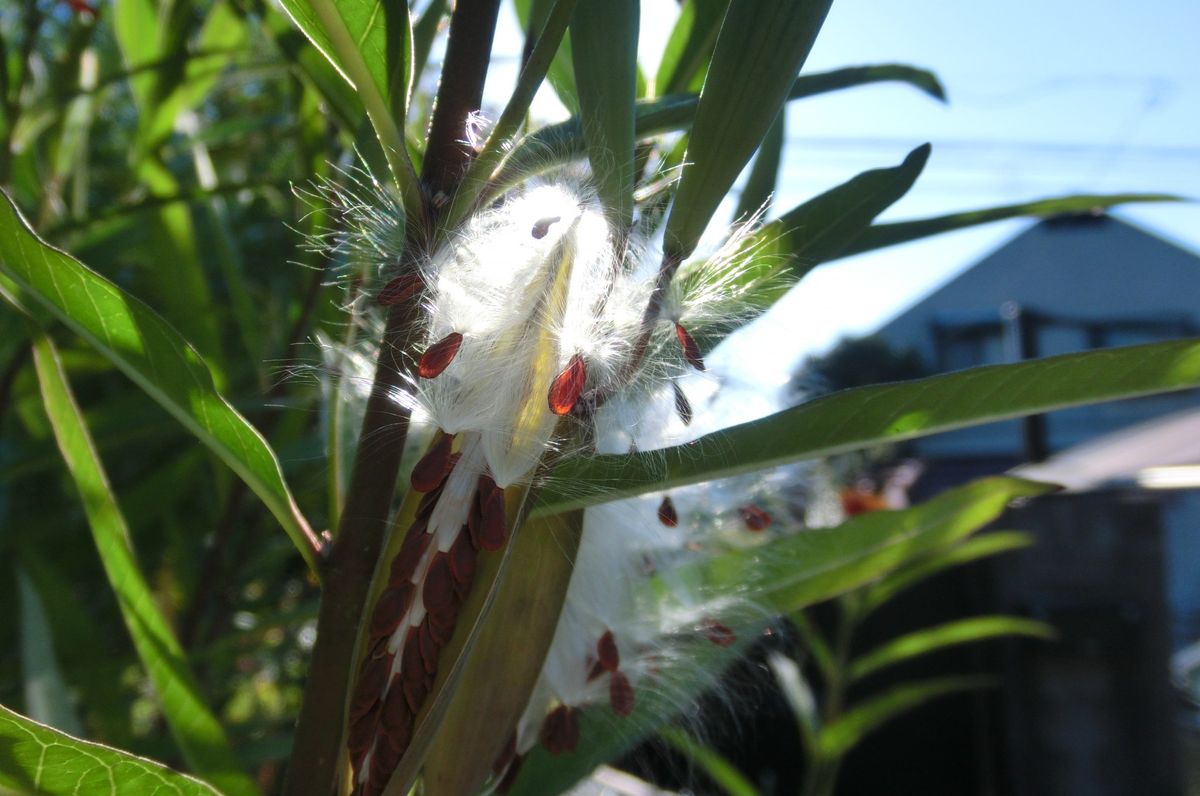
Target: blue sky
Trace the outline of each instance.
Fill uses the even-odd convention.
[[[934,154],[915,188],[883,217],[901,219],[1075,192],[1161,191],[1200,198],[1200,3],[1195,0],[1014,0],[1001,4],[953,0],[836,0],[804,71],[818,71],[851,65],[896,62],[932,68],[946,86],[950,104],[942,105],[909,88],[897,85],[868,86],[791,104],[788,119],[788,143],[775,202],[778,213],[867,169],[897,164],[912,147],[930,140]],[[709,358],[731,389],[780,385],[803,355],[826,348],[843,334],[869,332],[1029,224],[1017,220],[956,233],[842,261],[816,270],[772,311]],[[1127,208],[1118,214],[1200,252],[1200,204]],[[676,6],[672,0],[643,1],[642,54],[648,72],[670,29]],[[519,54],[519,34],[508,10],[496,42],[499,54]],[[533,109],[549,120],[562,112],[544,95]],[[512,85],[515,70],[498,69],[492,81],[496,91]],[[747,417],[769,411],[769,404],[755,398],[743,409]]]

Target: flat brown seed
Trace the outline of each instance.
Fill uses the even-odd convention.
[[[705,636],[710,642],[719,647],[728,647],[736,642],[736,634],[732,629],[709,616],[701,621],[701,630]]]
[[[482,476],[479,483],[481,509],[480,528],[478,533],[480,548],[486,551],[496,551],[502,549],[508,532],[504,491],[496,485],[489,477]]]
[[[612,672],[618,669],[620,662],[619,650],[614,636],[611,630],[607,630],[599,639],[596,646],[597,660],[600,666],[607,671]]]
[[[754,532],[760,532],[769,527],[772,523],[772,518],[769,513],[757,506],[753,505],[747,505],[739,508],[738,512],[747,530]]]
[[[412,586],[417,566],[428,548],[433,537],[422,528],[410,531],[393,561],[389,577],[389,585],[398,588],[406,584]]]
[[[413,489],[418,492],[429,492],[441,486],[452,468],[451,448],[453,441],[453,435],[443,433],[415,465],[411,475],[411,484]]]
[[[425,607],[430,614],[444,614],[451,609],[456,601],[448,553],[435,553],[426,575],[422,594]]]
[[[408,585],[397,588],[389,588],[383,592],[373,612],[370,627],[370,637],[376,639],[389,637],[400,623],[407,611],[412,597],[412,586]]]
[[[664,496],[657,511],[657,516],[660,523],[667,527],[675,528],[678,524],[678,513],[670,496]]]
[[[469,587],[473,580],[476,567],[477,552],[470,538],[469,529],[464,526],[448,552],[450,570],[456,586],[460,592],[464,593]]]
[[[678,383],[672,382],[674,401],[676,412],[685,426],[690,425],[693,418],[693,410],[689,400]]]
[[[455,357],[463,341],[463,335],[457,332],[453,332],[430,346],[421,357],[418,363],[418,374],[420,378],[429,379],[437,377],[448,367]]]
[[[377,658],[368,658],[363,665],[354,691],[356,695],[361,692],[367,694],[373,694],[377,697],[381,695],[391,666],[392,656],[387,655]]]
[[[617,671],[612,673],[610,681],[610,706],[616,715],[623,718],[631,714],[635,704],[635,695],[633,687],[623,672]]]
[[[574,407],[582,394],[587,378],[587,366],[581,354],[575,354],[571,358],[564,370],[557,375],[551,384],[548,394],[548,404],[551,411],[555,414],[561,416],[568,414]]]
[[[418,646],[425,674],[436,675],[437,667],[437,658],[441,647],[432,636],[429,618],[427,616],[418,628]]]
[[[556,755],[573,752],[578,742],[579,734],[577,717],[574,708],[564,705],[559,705],[546,716],[540,731],[539,740],[549,753]]]
[[[394,677],[383,704],[381,716],[381,729],[388,734],[393,734],[408,728],[410,734],[414,719],[414,715],[409,708],[403,693],[401,677]]]
[[[676,322],[675,327],[676,335],[684,354],[685,359],[695,368],[700,371],[705,371],[705,365],[699,347],[686,329],[680,324]]]
[[[391,306],[402,302],[410,298],[425,286],[420,274],[407,274],[395,278],[386,283],[377,296],[377,303],[382,306]]]
[[[561,220],[561,216],[556,216],[539,219],[533,226],[531,232],[532,237],[536,239],[544,238],[548,232],[551,225]]]

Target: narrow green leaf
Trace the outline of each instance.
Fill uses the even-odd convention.
[[[1053,639],[1056,635],[1053,627],[1039,621],[1009,616],[981,616],[955,621],[909,633],[885,643],[853,660],[849,667],[850,680],[858,680],[889,666],[956,645],[1009,636],[1022,636],[1047,640]]]
[[[729,0],[688,0],[680,5],[680,13],[663,53],[655,79],[655,95],[659,96],[699,90],[703,80]]]
[[[863,585],[921,555],[975,532],[999,515],[1012,500],[1044,494],[1051,486],[1017,479],[999,477],[984,479],[947,492],[921,505],[898,511],[882,511],[859,515],[834,528],[812,530],[777,538],[761,548],[729,550],[689,566],[704,572],[703,580],[716,588],[740,588],[754,595],[780,613],[791,613],[819,601]]]
[[[487,180],[508,149],[511,138],[525,121],[532,100],[544,80],[570,24],[576,5],[576,0],[556,0],[521,71],[514,91],[478,155],[473,159],[452,201],[451,207],[445,214],[445,223],[448,228],[456,225],[477,202],[480,194],[485,189]]]
[[[763,138],[783,104],[825,18],[832,0],[732,0],[721,28],[693,122],[685,160],[690,164],[683,172],[667,222],[664,242],[665,256],[677,263],[690,256],[716,209]]]
[[[858,388],[829,395],[764,418],[707,435],[684,447],[625,455],[611,455],[569,460],[556,469],[533,512],[535,516],[754,471],[794,461],[828,455],[1034,413],[1200,386],[1200,339],[1190,339],[1085,352],[1011,364],[980,367],[919,380]]]
[[[1034,540],[1028,533],[1013,531],[998,531],[988,533],[944,550],[940,550],[907,564],[871,586],[865,591],[859,604],[857,614],[860,619],[905,589],[944,570],[996,554],[1029,546]]]
[[[402,132],[412,80],[412,35],[407,3],[382,3],[377,0],[281,0],[281,4],[297,26],[357,92],[371,121],[409,214],[419,218],[423,211],[417,179]]]
[[[986,677],[946,677],[911,682],[886,691],[861,703],[845,713],[835,722],[826,726],[821,734],[821,755],[827,759],[841,757],[863,738],[900,714],[910,711],[939,697],[994,686],[994,680]]]
[[[286,60],[293,64],[295,70],[310,88],[318,94],[326,104],[331,116],[348,132],[353,134],[358,128],[366,113],[362,103],[352,85],[345,81],[333,66],[313,44],[310,40],[295,28],[288,17],[281,11],[274,11],[265,17],[263,27],[274,41]]]
[[[150,308],[70,256],[46,244],[34,234],[6,195],[0,205],[0,274],[15,280],[27,297],[87,340],[233,469],[262,500],[285,529],[312,569],[316,570],[313,535],[287,487],[273,452],[259,433],[218,394],[205,363],[191,346]]]
[[[241,770],[218,721],[208,709],[189,670],[186,657],[157,606],[152,593],[138,567],[129,540],[128,529],[114,497],[82,415],[72,395],[56,350],[45,335],[34,339],[34,362],[46,411],[64,459],[80,493],[100,558],[137,652],[154,685],[168,726],[190,766],[229,794],[253,794],[259,792],[251,779]]]
[[[696,763],[699,767],[722,791],[730,796],[757,796],[758,791],[750,781],[730,762],[710,747],[683,731],[673,727],[663,727],[658,732],[660,737],[676,750]]]
[[[1130,203],[1187,201],[1177,195],[1149,193],[1145,194],[1129,193],[1127,194],[1075,195],[975,210],[916,220],[875,225],[868,228],[841,252],[839,256],[849,256],[860,253],[991,222],[1022,217],[1048,218],[1061,215],[1096,213],[1117,205]]]
[[[178,796],[219,796],[218,791],[203,782],[173,771],[160,764],[102,745],[82,740],[57,731],[0,706],[0,785],[18,794],[46,794],[52,796],[142,796],[148,792]]]
[[[580,105],[580,112],[589,159],[601,202],[620,231],[632,227],[634,175],[634,113],[637,88],[637,53],[640,6],[639,0],[579,0],[571,24],[574,69]]]
[[[577,115],[563,122],[543,127],[518,141],[493,180],[493,186],[488,196],[492,197],[527,177],[548,171],[567,161],[584,156],[586,148],[582,125]],[[789,101],[829,92],[879,82],[894,81],[907,83],[940,98],[941,94],[930,92],[930,85],[940,88],[936,78],[928,71],[901,65],[882,65],[848,68],[796,77],[788,96]],[[638,141],[655,136],[689,128],[695,116],[700,96],[695,94],[668,95],[658,99],[638,102],[635,111],[635,134]]]
[[[431,0],[413,27],[413,54],[411,83],[416,84],[425,68],[432,45],[447,10],[447,0]]]
[[[81,726],[70,701],[55,652],[51,629],[43,603],[32,581],[22,568],[17,568],[16,573],[20,610],[20,644],[21,666],[26,709],[32,718],[62,731],[77,735],[81,734]]]
[[[768,130],[756,155],[745,185],[742,190],[734,216],[735,221],[744,221],[765,207],[774,194],[779,169],[781,161],[786,125],[786,112],[782,109]]]
[[[571,40],[569,33],[563,36],[545,75],[558,98],[571,114],[579,114],[579,101],[574,72]],[[546,23],[556,0],[514,0],[513,4],[522,28],[526,31],[527,49]]]

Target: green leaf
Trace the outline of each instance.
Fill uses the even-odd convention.
[[[421,75],[427,63],[432,45],[447,10],[447,0],[431,0],[412,28],[413,41],[412,84],[418,83]]]
[[[998,531],[988,533],[944,550],[935,551],[902,567],[871,586],[864,592],[857,606],[856,616],[860,619],[905,589],[944,570],[996,554],[1029,546],[1034,540],[1028,533],[1013,531]]]
[[[69,733],[81,734],[81,726],[70,701],[55,652],[50,624],[42,600],[29,576],[20,568],[16,568],[16,577],[20,608],[20,647],[22,676],[26,709],[33,719]]]
[[[942,494],[923,504],[905,510],[872,512],[855,517],[834,528],[816,529],[778,538],[761,547],[730,550],[688,565],[689,569],[703,571],[703,581],[716,589],[737,588],[746,591],[779,613],[788,614],[829,597],[863,585],[921,555],[973,533],[997,517],[1012,500],[1042,494],[1053,487],[1012,478],[998,477],[983,479]]]
[[[610,455],[568,460],[554,471],[552,480],[541,490],[535,516],[754,471],[783,464],[1056,409],[1146,395],[1200,386],[1200,339],[1194,338],[1136,346],[1091,351],[1011,364],[980,367],[919,380],[858,388],[829,395],[767,417],[708,434],[685,446],[626,455]]]
[[[14,280],[28,297],[69,327],[110,360],[225,462],[263,500],[315,572],[314,537],[285,483],[274,453],[255,429],[218,394],[207,367],[194,349],[150,308],[70,256],[44,243],[34,234],[6,195],[0,205],[0,273]]]
[[[723,17],[729,4],[729,0],[688,0],[680,6],[680,13],[663,53],[655,80],[655,94],[659,96],[698,90],[710,60]]]
[[[987,223],[1026,216],[1048,218],[1061,215],[1097,213],[1116,205],[1130,203],[1187,201],[1182,197],[1169,194],[1145,193],[1074,195],[962,212],[911,221],[881,224],[870,227],[841,252],[839,256],[847,256]]]
[[[663,727],[658,733],[660,737],[676,750],[696,763],[699,767],[722,791],[730,796],[757,796],[758,791],[750,781],[730,762],[710,747],[700,742],[684,731],[671,727]]]
[[[1009,616],[979,616],[922,629],[891,640],[854,659],[849,666],[850,680],[858,680],[889,666],[956,645],[1009,636],[1021,636],[1050,640],[1056,636],[1053,627],[1039,621]]]
[[[492,197],[530,176],[549,171],[567,161],[584,155],[586,149],[582,125],[577,115],[563,122],[543,127],[519,140],[493,179],[493,187],[488,195]],[[940,98],[940,85],[931,72],[903,65],[882,65],[850,68],[796,77],[788,96],[789,100],[801,99],[827,92],[884,81],[905,82],[929,93],[931,85],[939,90],[932,95]],[[684,94],[637,102],[635,110],[635,136],[639,140],[689,128],[695,117],[700,96],[694,94]]]
[[[574,72],[571,40],[569,33],[564,35],[548,69],[546,76],[558,98],[571,114],[579,114],[579,101]],[[514,0],[513,4],[522,27],[526,32],[527,46],[543,28],[550,15],[556,0]]]
[[[907,683],[884,692],[863,702],[849,710],[834,722],[826,726],[821,734],[821,756],[827,759],[840,757],[866,736],[900,714],[910,711],[939,697],[994,686],[994,680],[986,677],[948,677],[928,679]]]
[[[190,672],[184,652],[173,635],[136,563],[125,520],[114,498],[83,417],[73,397],[57,353],[48,337],[41,335],[34,340],[34,362],[45,407],[61,451],[81,497],[99,555],[137,652],[155,687],[168,726],[190,766],[229,794],[253,794],[259,792],[251,779],[239,767],[219,722],[209,711]]]
[[[579,0],[571,24],[574,69],[580,105],[580,112],[589,159],[601,201],[620,231],[632,227],[634,174],[635,101],[637,90],[637,56],[640,4],[637,0]]]
[[[299,28],[357,92],[370,119],[402,196],[408,214],[419,217],[423,211],[416,174],[409,157],[401,126],[406,116],[412,77],[412,34],[407,4],[372,0],[281,0],[281,5]]]
[[[0,706],[0,785],[19,794],[48,794],[52,796],[140,796],[149,793],[183,796],[219,796],[218,791],[203,782],[173,771],[160,764],[99,744],[81,740],[57,731]]]
[[[743,188],[734,215],[735,221],[744,221],[765,207],[774,194],[782,153],[785,134],[786,111],[782,109],[768,130],[756,155],[749,175]]]
[[[783,104],[825,18],[832,0],[732,0],[721,28],[693,122],[686,158],[690,166],[684,170],[667,223],[664,243],[665,257],[677,263],[690,256],[716,209],[767,132]]]

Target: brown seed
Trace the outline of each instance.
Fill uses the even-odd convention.
[[[414,714],[419,713],[420,709],[428,694],[430,688],[429,683],[422,672],[420,679],[407,679],[403,680],[402,686],[405,698],[410,708]]]
[[[416,521],[427,521],[432,513],[442,492],[444,482],[432,490],[423,494],[415,514]]]
[[[502,549],[508,532],[504,491],[494,483],[491,478],[485,475],[480,477],[479,483],[480,519],[478,538],[480,549],[487,551],[496,551]]]
[[[390,588],[384,591],[375,607],[372,617],[370,628],[370,637],[375,638],[387,638],[396,629],[407,612],[412,598],[412,588],[410,583],[397,588]]]
[[[356,690],[350,705],[349,712],[349,720],[351,724],[355,723],[369,712],[378,703],[381,693],[374,691],[360,691]]]
[[[376,745],[371,761],[368,788],[368,792],[381,793],[400,759],[400,755],[391,749],[389,745],[380,743]]]
[[[457,590],[464,596],[472,582],[475,573],[477,552],[472,544],[468,528],[464,526],[448,552],[450,570]]]
[[[393,735],[406,729],[410,732],[414,721],[414,716],[408,705],[403,693],[401,677],[394,678],[384,701],[381,716],[381,730],[386,734]]]
[[[377,303],[382,306],[392,306],[410,298],[425,286],[419,274],[414,274],[401,275],[387,282],[377,295]]]
[[[566,705],[560,705],[547,715],[540,730],[539,739],[548,752],[555,755],[573,752],[577,745],[579,738],[578,722],[575,709]]]
[[[347,748],[353,758],[359,757],[368,750],[375,739],[381,715],[381,705],[377,700],[372,708],[350,725],[347,742]]]
[[[432,638],[429,618],[427,616],[419,627],[417,637],[419,650],[424,672],[431,675],[437,673],[437,658],[441,646]]]
[[[448,643],[452,635],[458,612],[456,600],[454,604],[454,610],[438,614],[429,614],[428,619],[431,636],[440,647]]]
[[[426,575],[422,594],[425,607],[430,614],[443,614],[452,609],[456,601],[448,553],[435,553]]]
[[[355,686],[355,693],[371,693],[377,697],[382,694],[391,665],[391,656],[386,655],[378,658],[368,658],[362,667],[358,681]]]
[[[754,532],[760,532],[769,527],[772,523],[772,518],[766,511],[759,507],[754,505],[746,505],[737,510],[747,530]]]
[[[657,512],[658,519],[664,526],[672,528],[678,526],[678,513],[670,496],[664,496]]]
[[[693,410],[689,400],[678,383],[672,382],[675,409],[681,420],[685,426],[690,424],[693,418]]]
[[[561,416],[568,414],[574,407],[582,394],[587,378],[587,370],[585,361],[580,354],[574,354],[563,371],[556,376],[551,385],[548,394],[548,404],[551,411],[555,414]]]
[[[463,335],[457,332],[453,332],[430,346],[421,357],[418,363],[418,374],[420,378],[429,379],[437,377],[448,367],[455,357],[463,341]]]
[[[705,371],[705,365],[702,358],[699,347],[689,333],[678,321],[675,325],[676,336],[682,348],[685,359],[695,368],[700,371]]]
[[[591,682],[598,678],[606,672],[606,669],[598,661],[592,660],[589,656],[587,665],[591,665],[587,676],[587,682]]]
[[[405,584],[411,584],[418,564],[425,553],[432,539],[432,535],[426,532],[423,521],[409,530],[392,564],[389,579],[389,585],[399,587]]]
[[[635,692],[624,672],[617,671],[612,673],[610,681],[610,705],[614,713],[619,717],[625,718],[632,713],[635,703]]]
[[[719,647],[728,647],[735,643],[737,639],[734,631],[727,626],[710,617],[705,617],[701,623],[701,631],[711,643]]]
[[[599,664],[604,670],[611,672],[618,670],[620,662],[620,657],[617,643],[611,630],[607,630],[599,639],[596,646],[597,656],[597,660]]]
[[[430,492],[441,485],[449,473],[453,463],[451,459],[451,448],[453,440],[453,435],[441,434],[437,440],[417,463],[414,468],[411,475],[411,484],[413,489],[418,492]]]
[[[479,498],[471,501],[467,524],[467,532],[473,546],[477,551],[480,547],[480,541],[479,534],[481,529],[482,519],[482,513]]]

